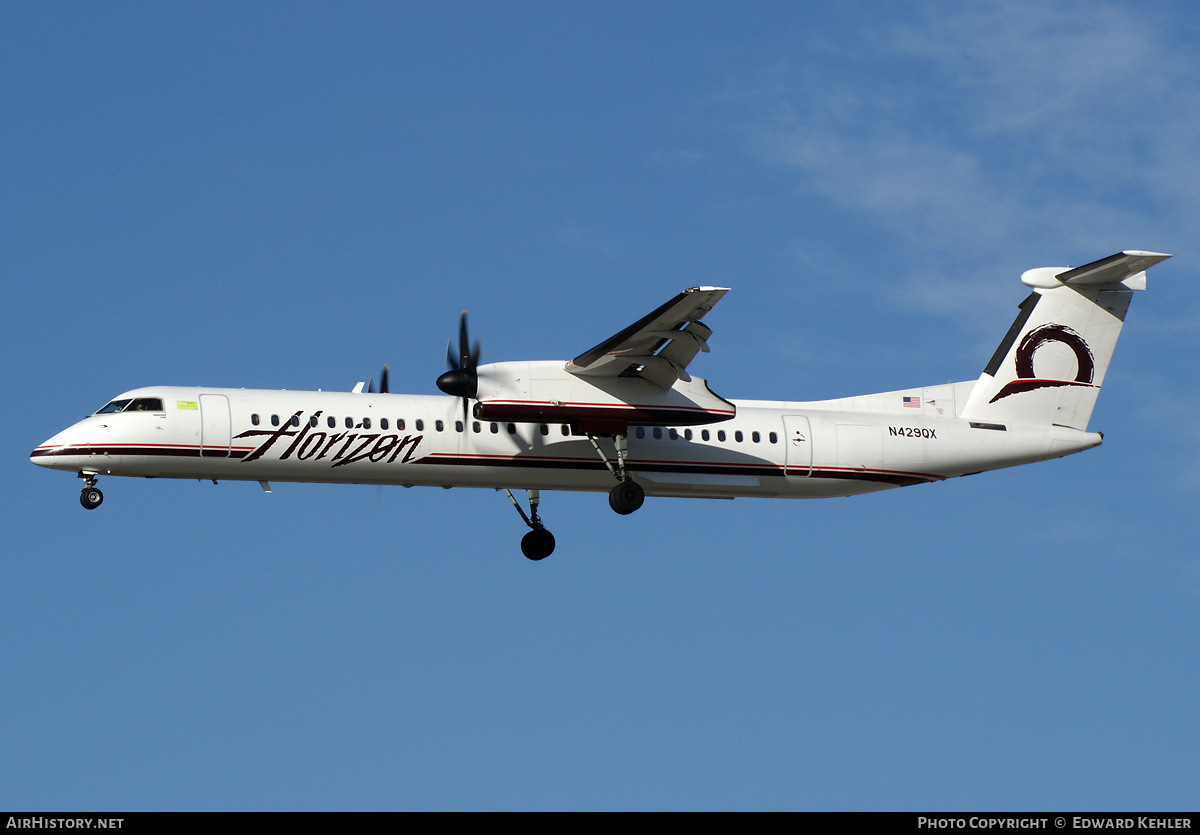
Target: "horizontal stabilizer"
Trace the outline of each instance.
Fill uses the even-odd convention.
[[[1125,289],[1144,289],[1144,278],[1141,274],[1147,269],[1171,257],[1167,254],[1142,251],[1124,251],[1076,268],[1058,267],[1047,267],[1030,270],[1024,273],[1021,279],[1024,284],[1034,288],[1049,289],[1065,285],[1076,287],[1119,287],[1124,285]]]

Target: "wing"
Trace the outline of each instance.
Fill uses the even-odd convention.
[[[667,390],[678,380],[690,380],[685,369],[698,352],[709,352],[707,340],[713,332],[700,321],[727,292],[729,288],[698,287],[685,290],[665,304],[625,329],[567,363],[566,370],[580,376],[639,376]]]

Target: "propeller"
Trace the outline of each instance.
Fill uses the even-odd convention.
[[[379,393],[389,393],[388,382],[389,369],[386,363],[382,366],[381,381]],[[368,381],[367,389],[368,393],[375,393],[373,378]]]
[[[476,397],[478,388],[477,368],[482,346],[477,339],[472,347],[468,339],[467,320],[467,311],[463,310],[460,316],[459,341],[459,354],[457,359],[451,349],[449,340],[447,344],[447,361],[451,369],[438,377],[436,384],[439,389],[448,395],[463,398],[463,424],[467,422],[468,401]]]

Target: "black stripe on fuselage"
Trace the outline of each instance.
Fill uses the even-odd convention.
[[[633,473],[663,472],[718,475],[740,475],[780,477],[785,475],[785,467],[771,464],[746,465],[679,462],[675,463],[627,461],[626,468]],[[601,461],[524,458],[496,459],[441,455],[435,455],[424,458],[420,462],[454,466],[498,466],[519,468],[534,467],[565,469],[603,470],[605,466]],[[826,470],[814,468],[807,477],[861,481],[873,481],[905,486],[942,480],[942,475],[863,470]]]
[[[922,483],[928,483],[941,480],[945,477],[932,475],[891,472],[880,472],[865,470],[820,470],[814,469],[809,477],[816,478],[861,481],[883,482],[899,486],[909,486]]]
[[[435,454],[410,462],[446,466],[475,466],[523,469],[534,468],[598,471],[606,469],[600,460],[572,459],[553,459],[517,456],[512,458],[441,455]],[[626,468],[633,473],[651,473],[656,472],[710,475],[741,475],[771,477],[784,477],[786,468],[772,464],[721,464],[678,462],[643,462],[629,461]],[[199,448],[129,447],[94,447],[85,448],[35,449],[30,457],[85,457],[93,455],[168,456],[192,458],[221,459],[225,455],[199,454]],[[864,470],[843,470],[815,468],[805,477],[857,481],[869,481],[905,486],[942,480],[940,475]],[[228,458],[241,459],[252,450],[232,450]]]
[[[451,456],[434,454],[421,460],[422,463],[456,466],[495,466],[517,468],[577,469],[593,471],[606,469],[605,464],[598,459],[552,459],[523,457],[507,458],[479,458],[468,456]],[[626,468],[633,472],[659,472],[783,476],[784,468],[771,464],[748,465],[726,464],[706,464],[682,462],[648,462],[626,461]]]
[[[242,458],[250,453],[253,449],[233,449],[226,455],[221,448],[205,448],[203,457],[199,447],[147,447],[125,446],[113,447],[91,446],[47,449],[36,449],[31,453],[30,458],[45,457],[83,457],[97,455],[122,456],[120,455],[185,457],[194,458]]]

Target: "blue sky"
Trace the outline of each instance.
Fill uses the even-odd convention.
[[[233,4],[5,4],[0,11],[0,316],[6,389],[0,517],[0,807],[64,809],[769,808],[824,809],[1192,809],[1200,776],[1197,367],[1200,297],[1193,273],[1200,206],[1200,18],[1190,4],[871,4],[849,9],[775,4]],[[1028,267],[1084,263],[1124,248],[1174,252],[1135,301],[1090,426],[1106,433],[1102,448],[1055,462],[857,498],[812,502],[651,500],[633,517],[615,517],[602,495],[545,494],[542,508],[559,550],[539,565],[520,557],[521,524],[503,495],[481,491],[279,484],[270,496],[253,484],[104,480],[104,508],[82,511],[76,480],[29,464],[31,448],[126,388],[157,384],[346,389],[390,363],[393,390],[432,393],[459,310],[468,307],[487,360],[570,358],[690,285],[733,287],[710,318],[713,350],[692,367],[726,397],[813,399],[975,378],[1013,318]]]

